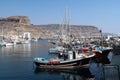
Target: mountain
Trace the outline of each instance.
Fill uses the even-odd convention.
[[[53,24],[39,25],[35,25],[30,23],[30,21],[29,17],[25,16],[9,16],[11,17],[4,18],[0,18],[0,34],[6,36],[4,35],[12,36],[17,35],[22,36],[24,32],[30,32],[31,34],[31,38],[50,38],[54,37],[55,34],[59,32],[61,27],[60,24]],[[100,33],[98,28],[94,26],[84,25],[69,25],[70,30],[70,34],[71,32],[74,36],[79,37],[100,37]]]

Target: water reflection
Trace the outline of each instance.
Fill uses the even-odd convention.
[[[35,74],[40,75],[44,73],[48,75],[60,75],[61,76],[61,80],[89,80],[89,79],[94,77],[95,76],[91,75],[91,73],[88,68],[83,68],[76,71],[70,70],[69,71],[63,70],[50,70],[46,69],[48,70],[44,69],[40,69],[36,68],[34,72]]]
[[[45,41],[43,40],[36,43],[27,44],[23,44],[7,47],[1,47],[0,50],[0,64],[1,62],[0,71],[0,80],[91,80],[99,80],[101,79],[101,75],[102,71],[101,68],[102,66],[98,64],[94,63],[91,64],[89,68],[90,69],[81,69],[77,71],[61,71],[57,70],[57,71],[52,70],[48,70],[36,69],[38,68],[33,69],[33,59],[36,57],[53,57],[56,55],[48,54],[48,49],[54,45],[51,45]],[[96,79],[90,79],[94,77]],[[17,79],[12,79],[15,78]],[[9,79],[6,79],[7,78]]]
[[[96,63],[91,63],[89,67],[89,69],[93,76],[94,75],[95,76],[94,80],[102,80],[103,76],[102,78],[102,71],[103,73],[102,69],[103,71],[102,67],[104,67],[100,64]]]
[[[92,62],[93,63],[90,63],[89,69],[93,76],[94,74],[95,78],[94,80],[102,80],[104,75],[103,74],[103,69],[104,65],[100,63],[96,63]],[[113,60],[112,59],[112,57],[113,53],[111,51],[108,56],[109,61]]]
[[[32,57],[32,58],[41,56],[42,57],[48,57],[48,49],[53,45],[48,44],[46,40],[41,40],[37,42],[32,42],[29,44],[19,44],[12,46],[1,47],[0,50],[0,57],[5,57],[9,56],[12,57],[10,56],[15,57],[19,57],[17,56],[24,57]]]
[[[31,44],[18,44],[20,45],[8,46],[0,48],[1,54],[0,55],[3,56],[20,56],[27,57],[31,56]]]

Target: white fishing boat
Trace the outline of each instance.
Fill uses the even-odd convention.
[[[88,67],[89,64],[91,59],[92,58],[96,55],[92,54],[90,55],[86,55],[86,57],[82,55],[80,55],[82,56],[78,58],[77,56],[76,58],[76,53],[75,53],[71,51],[69,51],[68,55],[68,59],[65,60],[63,59],[56,58],[52,59],[38,58],[34,58],[34,62],[38,68],[47,69],[64,69],[62,70],[66,69],[64,70],[71,69],[69,70],[74,69],[78,69],[82,67]]]

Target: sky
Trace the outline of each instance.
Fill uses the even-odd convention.
[[[65,18],[66,13],[66,9],[69,10],[70,24],[75,25],[89,25],[98,27],[98,29],[102,29],[103,32],[108,33],[113,33],[117,34],[120,33],[120,0],[0,0],[0,16],[1,18],[5,18],[11,16],[28,16],[31,22],[31,24],[39,25],[44,24],[59,24],[63,23],[63,22]]]

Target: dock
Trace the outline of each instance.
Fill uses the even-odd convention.
[[[103,75],[103,80],[120,80],[120,60],[119,62],[120,58],[120,55],[113,55],[113,57],[111,63],[112,64],[107,64],[103,65],[103,72],[102,77]]]

